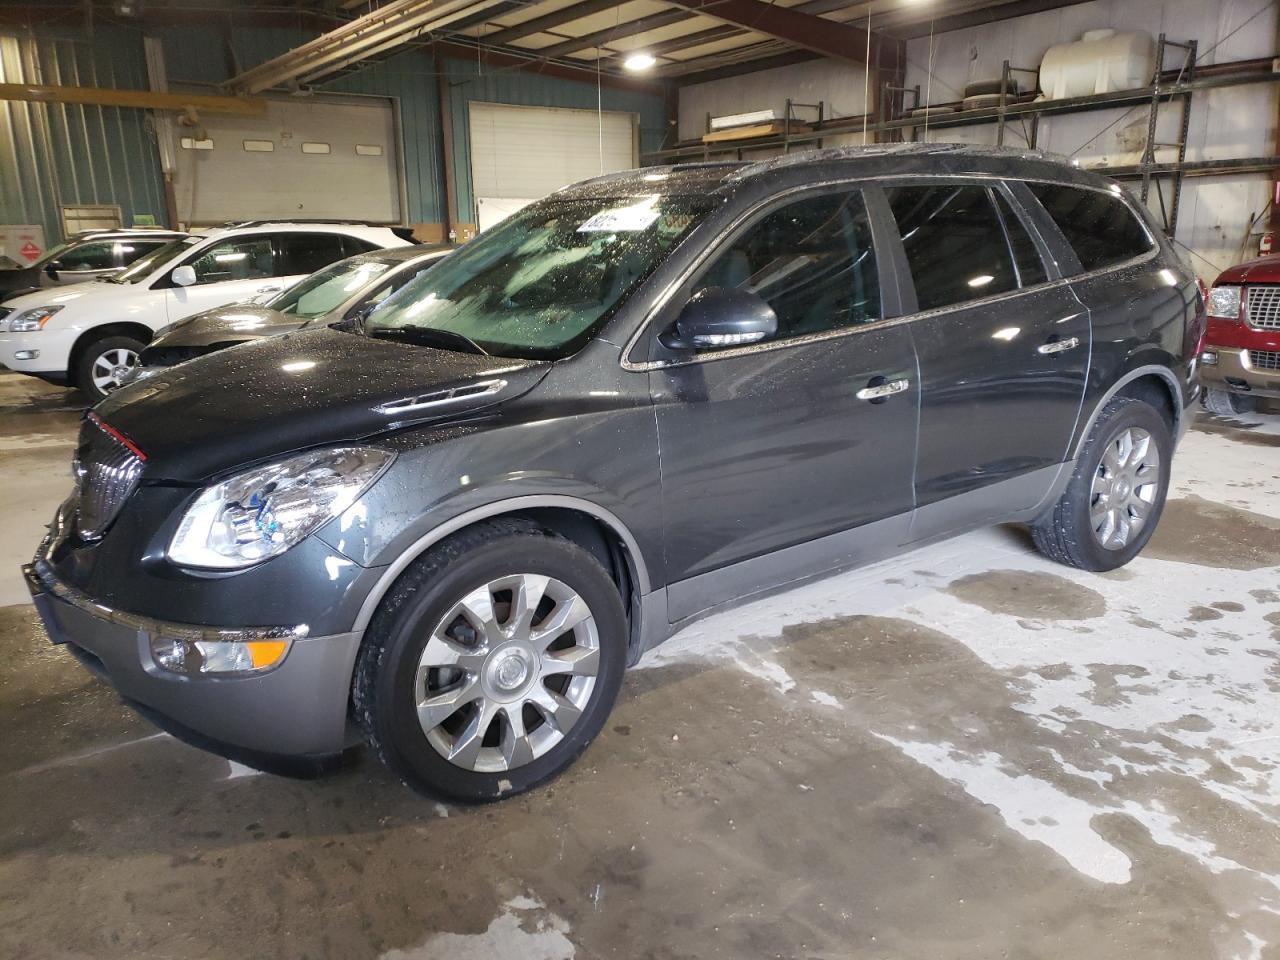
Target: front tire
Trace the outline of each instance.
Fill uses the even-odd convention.
[[[77,360],[74,372],[74,384],[89,400],[91,404],[96,404],[121,385],[126,374],[138,365],[144,343],[129,336],[108,336],[88,344],[81,352]]]
[[[1146,402],[1119,396],[1110,401],[1094,423],[1066,489],[1050,511],[1031,525],[1032,538],[1041,553],[1059,563],[1092,571],[1106,571],[1125,565],[1145,547],[1158,523],[1167,494],[1173,443],[1170,428],[1163,416]]]
[[[1256,399],[1218,388],[1206,388],[1202,396],[1202,404],[1206,410],[1215,415],[1229,418],[1252,412],[1256,409]]]
[[[506,519],[483,522],[434,546],[399,578],[374,615],[356,662],[352,705],[369,744],[383,762],[409,786],[422,794],[459,803],[485,803],[529,790],[562,772],[585,750],[605,722],[621,687],[629,629],[619,592],[605,568],[585,549],[526,520]]]

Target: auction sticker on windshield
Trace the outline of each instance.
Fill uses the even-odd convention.
[[[655,207],[656,196],[632,205],[603,211],[591,217],[578,228],[576,232],[637,232],[645,230],[659,218],[659,212]]]

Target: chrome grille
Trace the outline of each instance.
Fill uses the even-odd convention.
[[[1255,369],[1261,370],[1280,371],[1280,351],[1271,351],[1249,350],[1250,365]]]
[[[143,459],[117,434],[91,413],[82,424],[74,465],[77,487],[76,529],[80,537],[86,540],[99,539],[137,486],[143,467]]]
[[[1280,330],[1280,285],[1248,285],[1246,296],[1246,314],[1249,325],[1258,329],[1273,330]]]

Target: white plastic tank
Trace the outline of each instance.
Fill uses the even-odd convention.
[[[1039,82],[1045,98],[1058,99],[1132,89],[1149,85],[1154,73],[1155,45],[1150,34],[1135,32],[1121,32],[1111,29],[1085,31],[1080,41],[1052,46],[1047,50],[1040,67]]]

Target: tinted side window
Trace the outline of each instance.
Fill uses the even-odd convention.
[[[1040,253],[1019,217],[1006,198],[997,191],[993,191],[1006,230],[1007,240],[1013,255],[1020,285],[1024,287],[1044,282],[1049,279]]]
[[[197,275],[197,282],[201,284],[226,281],[265,278],[275,275],[275,258],[270,238],[267,234],[218,243],[205,251],[191,263]]]
[[[1027,183],[1028,186],[1069,241],[1085,271],[1095,270],[1139,256],[1152,248],[1152,241],[1134,214],[1120,198],[1099,191],[1049,184]]]
[[[57,257],[58,269],[70,271],[83,271],[113,269],[116,265],[113,240],[86,244],[69,248]]]
[[[366,240],[354,237],[346,236],[343,239],[345,255],[350,256],[382,249],[378,245]]]
[[[336,234],[324,234],[290,233],[277,236],[282,259],[277,275],[310,274],[346,256],[343,245],[343,236]]]
[[[890,205],[897,221],[916,290],[919,310],[935,309],[1014,290],[1019,283],[1003,228],[987,188],[978,186],[922,185],[896,188],[887,191]]]
[[[778,317],[778,339],[816,333],[875,320],[882,316],[875,255],[863,200],[859,191],[806,198],[773,211],[735,240],[715,260],[695,286],[695,290],[711,287],[737,288],[756,293],[772,306]]]

